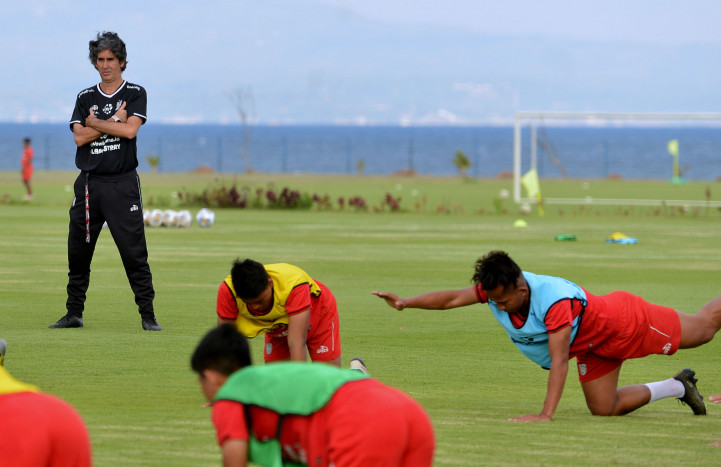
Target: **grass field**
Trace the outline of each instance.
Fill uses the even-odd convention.
[[[196,342],[215,323],[215,295],[234,258],[249,257],[262,262],[287,261],[301,266],[332,289],[339,303],[344,365],[351,357],[363,356],[373,376],[407,392],[423,404],[433,420],[437,439],[436,465],[713,465],[719,464],[721,449],[707,445],[721,438],[721,406],[709,406],[707,417],[698,417],[672,399],[662,400],[625,417],[603,418],[589,415],[575,372],[570,372],[563,398],[552,423],[516,424],[505,421],[512,416],[541,411],[547,374],[516,351],[484,304],[451,311],[392,310],[369,292],[382,289],[404,295],[469,285],[475,258],[492,249],[505,249],[526,270],[565,277],[598,294],[623,289],[692,314],[721,291],[721,212],[715,209],[689,209],[576,206],[546,206],[545,216],[527,215],[527,229],[513,228],[518,209],[507,201],[497,210],[493,200],[501,188],[510,189],[510,181],[415,178],[242,175],[222,177],[225,182],[251,186],[289,187],[333,196],[364,196],[373,206],[387,193],[402,197],[403,213],[217,209],[215,227],[146,230],[156,293],[156,315],[164,330],[156,334],[142,331],[133,298],[109,232],[103,232],[95,254],[83,329],[53,330],[46,327],[65,313],[67,214],[75,173],[39,173],[35,179],[36,200],[26,204],[17,173],[0,173],[2,267],[0,271],[0,336],[9,342],[6,368],[16,377],[66,399],[78,409],[90,429],[96,466],[195,466],[221,464],[205,402],[187,360]],[[720,343],[715,341],[701,348],[626,362],[620,377],[623,385],[667,379],[685,366],[696,370],[703,396],[721,392]],[[582,181],[542,181],[542,190],[550,195],[609,197],[620,192],[627,198],[703,199],[708,187],[719,200],[720,183],[694,183],[676,187],[664,182]],[[173,191],[200,190],[221,178],[214,175],[142,174],[146,208],[179,206]],[[617,231],[639,238],[638,245],[607,244],[604,238]],[[557,234],[576,234],[576,242],[556,242]],[[252,342],[259,362],[260,341]]]

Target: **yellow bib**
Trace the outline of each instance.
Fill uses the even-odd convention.
[[[319,296],[321,291],[317,283],[303,270],[288,263],[275,263],[264,266],[273,283],[273,303],[271,308],[265,315],[257,315],[250,312],[246,303],[239,298],[234,289],[231,276],[227,276],[224,282],[226,283],[234,296],[239,313],[236,324],[240,333],[249,338],[255,337],[279,326],[287,326],[289,319],[285,306],[291,291],[296,287],[303,284],[309,284],[311,295]]]
[[[15,379],[6,371],[4,367],[0,366],[0,395],[22,392],[39,392],[39,389],[37,387],[27,384],[21,382]]]

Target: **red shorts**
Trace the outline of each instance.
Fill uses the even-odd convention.
[[[423,467],[432,465],[435,443],[433,428],[429,418],[420,404],[398,389],[386,386],[375,380],[370,379],[347,384],[339,389],[325,408],[316,414],[324,417],[320,422],[326,426],[324,439],[319,437],[312,440],[313,446],[309,446],[309,459],[314,459],[319,454],[327,459],[329,465],[352,467]]]
[[[311,305],[310,318],[306,342],[311,361],[322,362],[334,360],[341,356],[341,350],[339,328],[339,321],[336,300],[330,290],[321,283],[316,281],[321,289],[321,294],[317,297],[311,296]],[[287,335],[274,335],[269,331],[265,336],[264,359],[267,362],[286,360],[290,358],[290,352],[287,340]]]
[[[22,170],[22,177],[24,181],[28,181],[31,179],[33,172],[33,166],[28,166]]]
[[[577,355],[577,360],[580,382],[588,382],[603,376],[618,368],[627,359],[644,357],[652,354],[671,355],[677,351],[680,345],[681,333],[681,326],[677,311],[668,307],[652,304],[633,294],[619,291],[598,298],[604,303],[607,310],[612,310],[615,327],[609,338],[587,352]]]

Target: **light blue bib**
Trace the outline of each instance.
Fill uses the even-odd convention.
[[[524,355],[547,370],[551,368],[551,359],[548,347],[548,333],[545,323],[545,318],[548,311],[554,304],[565,299],[573,299],[581,301],[585,310],[587,303],[587,298],[584,290],[575,284],[562,278],[535,274],[523,271],[523,275],[528,284],[530,292],[530,306],[528,318],[521,328],[515,328],[508,313],[498,309],[495,303],[489,299],[488,304],[495,317],[504,328],[512,341]],[[578,331],[582,314],[573,319],[571,341],[572,343]]]

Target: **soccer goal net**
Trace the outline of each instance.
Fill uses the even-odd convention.
[[[595,198],[582,190],[596,180],[664,180],[674,184],[683,184],[688,181],[721,181],[721,113],[623,113],[522,111],[516,113],[513,137],[513,195],[516,203],[535,203],[541,199],[548,204],[568,204],[721,206],[721,201],[711,201],[708,194],[697,199],[662,199],[650,191],[638,197],[638,190],[619,190],[618,198]],[[544,179],[565,179],[578,181],[579,190],[571,196],[548,197],[543,191]],[[634,184],[618,184],[630,187]]]

